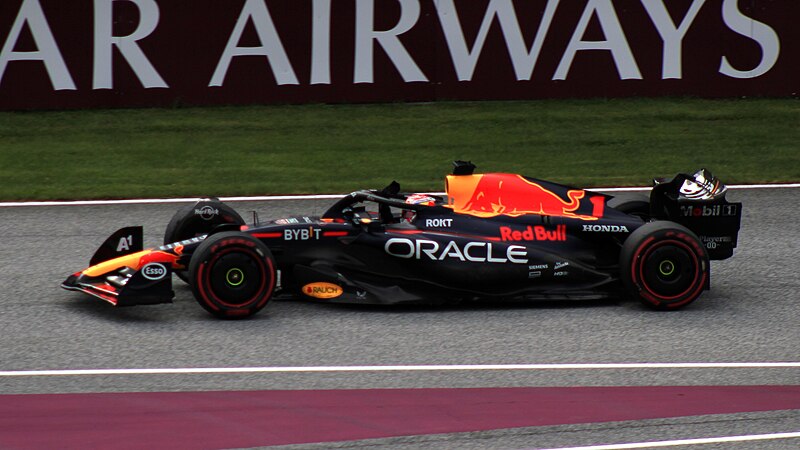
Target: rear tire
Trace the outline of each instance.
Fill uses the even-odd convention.
[[[244,225],[244,220],[234,209],[215,198],[208,198],[191,205],[186,206],[176,211],[166,228],[164,239],[165,245],[189,239],[209,233],[216,227],[223,224],[229,224]],[[189,277],[186,270],[177,270],[173,272],[182,280],[188,283]]]
[[[648,307],[659,310],[673,310],[686,306],[698,298],[708,283],[710,263],[706,251],[698,237],[688,229],[676,223],[665,221],[649,222],[635,230],[624,242],[620,255],[621,278],[629,293]]]
[[[636,193],[629,193],[616,196],[608,201],[607,206],[621,212],[641,218],[646,221],[649,221],[651,217],[649,198],[645,195]]]
[[[227,319],[238,319],[252,316],[266,306],[272,295],[276,282],[276,262],[269,249],[257,239],[247,234],[239,232],[221,232],[208,237],[193,254],[189,267],[190,284],[195,298],[200,305],[215,317]]]

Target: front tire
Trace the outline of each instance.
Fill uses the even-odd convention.
[[[216,227],[223,224],[244,225],[244,220],[234,209],[215,198],[202,199],[194,204],[183,207],[177,210],[166,227],[164,238],[164,245],[189,239],[209,233]],[[185,282],[189,283],[189,276],[185,270],[175,270],[174,273]]]
[[[647,223],[633,232],[625,241],[620,256],[620,267],[622,280],[629,293],[648,307],[659,310],[674,310],[685,306],[696,300],[708,284],[710,263],[707,254],[698,237],[692,232],[681,225],[671,222],[659,221]]]
[[[265,307],[272,295],[276,282],[276,267],[275,260],[268,248],[256,238],[242,232],[222,232],[208,237],[193,254],[189,267],[190,284],[195,298],[200,305],[215,317],[227,319],[238,319],[252,316]]]

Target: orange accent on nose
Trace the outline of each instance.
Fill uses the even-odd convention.
[[[143,251],[139,252],[102,262],[83,271],[83,274],[90,277],[96,277],[113,271],[123,267],[130,267],[136,270],[139,268],[139,262],[142,257],[150,252],[148,249]]]
[[[164,263],[172,265],[177,260],[178,256],[166,252],[149,250],[144,250],[129,255],[123,256],[106,261],[86,269],[82,273],[87,276],[92,277],[98,277],[124,267],[128,267],[135,270],[139,270],[143,266],[148,263],[155,262]]]

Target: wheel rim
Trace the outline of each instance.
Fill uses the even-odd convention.
[[[263,285],[262,267],[249,253],[231,252],[213,260],[208,268],[208,280],[210,289],[216,298],[231,306],[242,306],[252,302]]]
[[[675,273],[675,263],[668,259],[665,259],[659,263],[659,274],[664,277],[668,277]]]
[[[241,285],[245,280],[245,276],[243,271],[240,268],[236,267],[228,270],[226,274],[226,281],[229,285],[233,287],[237,287]]]
[[[682,297],[694,288],[697,282],[699,270],[698,266],[699,260],[685,246],[674,243],[666,243],[655,246],[643,255],[641,270],[642,279],[646,290],[664,300],[677,299]]]

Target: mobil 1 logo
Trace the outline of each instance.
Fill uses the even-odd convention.
[[[681,214],[685,217],[729,217],[736,216],[738,211],[738,204],[721,204],[719,205],[704,205],[700,206],[686,205],[681,205]]]

